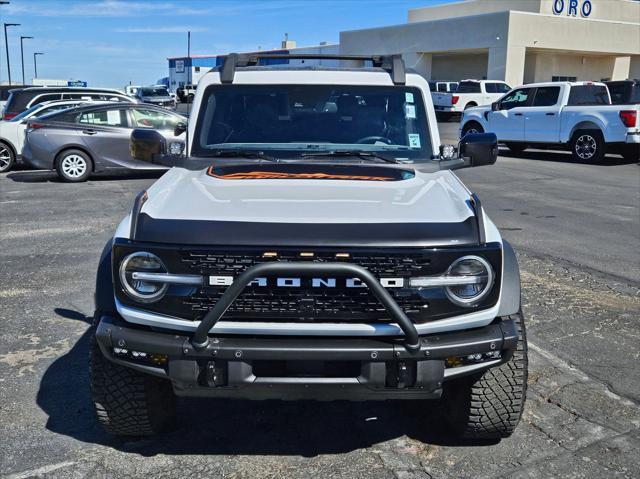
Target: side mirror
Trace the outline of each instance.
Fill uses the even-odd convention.
[[[187,131],[188,126],[187,123],[183,122],[179,122],[175,125],[174,132],[174,136],[178,136]]]
[[[151,129],[138,128],[132,131],[130,139],[130,152],[133,159],[141,162],[152,163],[165,152],[165,139],[158,131]]]
[[[498,154],[498,145],[497,136],[493,133],[469,133],[462,138],[459,146],[460,156],[464,158],[468,158],[470,163],[469,166],[473,167],[491,165],[496,162]]]
[[[500,106],[498,102],[493,102],[491,105],[491,111],[498,111],[500,110]]]

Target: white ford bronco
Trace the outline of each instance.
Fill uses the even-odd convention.
[[[457,147],[441,145],[428,83],[419,75],[406,70],[401,57],[322,57],[360,63],[363,67],[260,65],[276,55],[232,55],[200,80],[189,125],[179,124],[175,134],[188,133],[186,156],[167,155],[165,140],[152,130],[134,130],[130,143],[134,158],[174,167],[136,198],[134,206],[105,247],[97,274],[94,334],[90,363],[92,396],[99,421],[111,434],[146,435],[166,430],[175,423],[175,396],[258,399],[441,400],[446,419],[460,437],[497,439],[511,435],[519,421],[526,396],[527,348],[520,299],[520,281],[515,253],[485,213],[477,196],[468,190],[451,170],[495,163],[498,143],[494,134],[469,134]]]

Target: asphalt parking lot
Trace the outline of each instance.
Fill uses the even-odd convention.
[[[0,175],[0,472],[8,478],[42,477],[338,477],[361,478],[564,477],[637,477],[640,470],[640,227],[640,167],[613,156],[601,165],[576,164],[567,153],[532,151],[515,158],[504,151],[496,166],[462,171],[458,174],[481,198],[486,210],[518,252],[523,282],[523,303],[530,343],[529,393],[524,417],[513,438],[490,444],[455,442],[438,422],[438,409],[431,403],[258,402],[183,400],[180,404],[180,429],[168,435],[138,440],[117,440],[105,434],[96,423],[89,397],[87,361],[94,275],[100,250],[131,206],[135,194],[155,181],[159,174],[127,173],[100,177],[79,185],[59,183],[52,172],[20,170]],[[457,134],[455,123],[440,124],[443,138],[454,140]]]

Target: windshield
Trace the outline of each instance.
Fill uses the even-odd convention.
[[[351,151],[382,152],[399,160],[430,160],[433,154],[422,95],[419,88],[392,86],[272,85],[236,85],[212,85],[205,91],[195,133],[193,148],[193,156],[214,156],[225,150],[246,149],[269,152],[272,157],[293,158],[309,152],[336,151]]]
[[[141,95],[146,97],[151,96],[169,96],[168,90],[166,88],[160,87],[148,88],[150,87],[144,87],[146,88],[141,88]]]

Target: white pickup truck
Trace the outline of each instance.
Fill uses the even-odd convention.
[[[432,98],[436,112],[442,116],[461,113],[468,108],[477,106],[490,104],[498,99],[505,93],[512,89],[505,83],[500,81],[488,80],[464,80],[459,83],[457,90],[453,93],[432,92]]]
[[[640,105],[612,105],[608,89],[605,84],[597,82],[551,82],[525,85],[512,90],[490,106],[473,108],[465,111],[462,118],[460,132],[461,136],[476,132],[492,132],[515,153],[520,153],[530,146],[542,147],[559,145],[570,148],[575,159],[579,161],[597,162],[603,159],[607,151],[620,154],[627,160],[638,160],[640,149]]]

